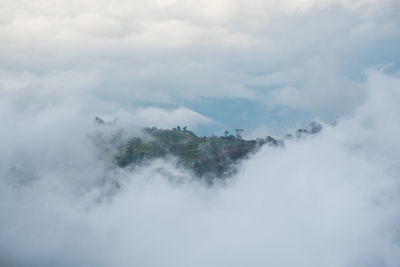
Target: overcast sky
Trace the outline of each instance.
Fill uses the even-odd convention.
[[[198,267],[267,266],[280,267],[400,267],[400,140],[400,0],[291,0],[202,1],[146,0],[0,0],[0,267],[130,267],[135,266]],[[178,168],[174,159],[160,159],[130,168],[118,168],[112,164],[112,155],[101,150],[116,132],[123,140],[136,135],[139,126],[175,127],[178,123],[201,134],[221,133],[226,129],[244,128],[249,136],[256,137],[303,126],[315,118],[330,122],[337,119],[336,125],[324,123],[321,133],[286,140],[283,147],[264,147],[237,166],[238,172],[226,181],[216,180],[214,186],[206,186],[185,169]],[[103,127],[94,123],[95,115],[109,121],[117,117],[116,127]]]
[[[228,0],[208,1],[150,0],[146,1],[102,0],[39,0],[33,1],[3,0],[0,9],[0,97],[11,99],[16,109],[31,114],[52,105],[71,103],[88,113],[112,118],[118,114],[157,108],[170,114],[176,109],[190,110],[185,117],[176,118],[172,124],[183,124],[193,120],[199,121],[197,129],[202,133],[218,132],[227,129],[244,128],[250,131],[261,129],[269,131],[303,126],[315,118],[330,121],[351,113],[365,98],[364,71],[371,67],[400,63],[399,43],[400,39],[400,2],[396,0],[361,0],[357,1],[337,0],[302,0],[284,1],[260,0],[246,1]]]

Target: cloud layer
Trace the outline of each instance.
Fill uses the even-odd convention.
[[[400,62],[397,46],[399,39],[398,1],[353,1],[337,0],[315,1],[195,1],[90,1],[41,0],[32,2],[20,1],[3,1],[0,28],[2,90],[15,90],[28,89],[52,96],[81,98],[85,96],[92,99],[92,105],[88,108],[95,112],[104,112],[105,103],[115,107],[107,109],[111,113],[122,105],[129,107],[146,103],[153,105],[193,106],[206,105],[204,99],[225,99],[225,105],[230,106],[229,99],[249,99],[253,105],[261,105],[261,111],[250,115],[260,121],[275,108],[281,109],[281,120],[299,113],[309,119],[315,116],[330,119],[352,112],[365,95],[362,84],[362,72],[372,65]],[[214,106],[213,114],[222,111]],[[233,128],[242,125],[228,125]]]
[[[369,66],[400,62],[398,50],[400,20],[398,16],[400,5],[396,0],[375,0],[211,1],[152,0],[148,1],[67,1],[57,0],[19,1],[3,0],[0,9],[0,192],[0,265],[13,267],[114,266],[224,266],[375,267],[400,265],[399,229],[400,209],[399,188],[400,82],[398,73],[384,74],[385,70],[364,72]],[[127,136],[137,133],[137,128],[143,126],[173,127],[179,124],[195,128],[205,124],[243,128],[239,121],[252,121],[262,132],[278,121],[301,122],[316,117],[339,120],[336,126],[326,125],[322,132],[311,138],[286,142],[285,148],[265,148],[241,166],[238,174],[226,183],[211,188],[195,180],[188,171],[175,168],[173,161],[156,161],[133,171],[114,168],[100,152],[94,138],[114,133],[111,128],[100,129],[92,121],[97,114],[111,121],[117,116],[116,126],[123,129]],[[203,116],[196,109],[207,111]]]
[[[371,71],[368,75],[368,96],[365,103],[354,116],[340,120],[337,126],[328,126],[316,136],[296,141],[287,141],[285,148],[267,147],[244,164],[237,175],[225,185],[217,185],[211,188],[193,180],[187,171],[174,168],[171,162],[158,161],[135,171],[114,169],[98,156],[98,150],[89,137],[99,131],[91,121],[85,121],[80,112],[66,112],[68,105],[46,112],[41,112],[26,120],[16,121],[11,108],[4,126],[12,131],[0,131],[1,145],[0,180],[0,262],[5,266],[116,266],[267,266],[395,266],[399,265],[399,189],[400,113],[398,104],[400,100],[400,78]],[[115,186],[115,181],[122,185],[118,190]]]

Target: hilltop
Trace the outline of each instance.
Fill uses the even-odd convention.
[[[132,136],[127,141],[119,143],[112,153],[112,162],[117,166],[121,168],[134,167],[154,159],[160,159],[175,158],[178,166],[188,169],[196,176],[200,178],[222,178],[227,177],[235,173],[237,164],[256,152],[264,145],[275,146],[283,146],[283,140],[276,139],[270,136],[248,140],[242,138],[241,133],[243,130],[237,129],[234,134],[230,134],[226,130],[223,136],[198,136],[193,132],[184,127],[177,126],[176,128],[168,129],[162,129],[155,127],[149,127],[143,128],[140,136]],[[318,132],[322,126],[313,122],[309,130],[303,129],[299,129],[294,135],[298,137],[303,134],[312,134]],[[105,125],[111,125],[97,116],[95,120],[98,124]],[[287,135],[286,138],[293,138],[293,135]]]

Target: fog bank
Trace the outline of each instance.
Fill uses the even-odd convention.
[[[267,147],[242,164],[237,175],[224,184],[209,187],[193,179],[188,171],[175,168],[172,162],[158,161],[133,171],[113,168],[104,158],[99,157],[99,150],[91,139],[100,129],[94,125],[92,114],[85,112],[84,103],[72,105],[68,100],[37,109],[32,107],[22,111],[11,104],[13,93],[8,93],[0,102],[0,116],[5,119],[0,130],[0,244],[0,265],[14,267],[112,266],[116,267],[147,266],[237,266],[364,267],[400,266],[399,224],[400,214],[400,106],[400,79],[394,74],[390,76],[372,70],[368,74],[366,101],[356,113],[339,120],[336,126],[325,125],[324,130],[316,135],[297,140],[286,141],[284,148]]]

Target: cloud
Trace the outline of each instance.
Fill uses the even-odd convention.
[[[129,110],[122,110],[114,115],[118,118],[117,124],[124,129],[129,128],[129,124],[135,127],[148,127],[171,128],[176,127],[177,125],[190,127],[188,129],[195,129],[200,125],[205,125],[215,123],[210,119],[198,113],[184,107],[181,107],[177,109],[169,110],[162,109],[158,108],[151,107],[147,108],[141,108]]]
[[[7,266],[189,266],[399,266],[399,199],[398,195],[399,141],[399,81],[397,73],[390,76],[371,70],[363,74],[371,65],[399,63],[399,4],[397,0],[256,1],[124,1],[64,1],[60,0],[16,1],[4,0],[0,9],[0,113],[1,121],[0,137],[0,264]],[[158,161],[134,171],[116,169],[99,157],[98,148],[92,139],[100,130],[93,125],[93,116],[100,115],[110,120],[118,116],[117,125],[132,134],[137,126],[173,127],[177,125],[193,127],[218,123],[190,108],[190,104],[205,105],[207,99],[223,99],[228,107],[231,99],[246,99],[265,107],[267,113],[275,108],[289,111],[288,118],[303,112],[306,117],[340,118],[336,127],[326,126],[322,133],[312,138],[288,143],[284,149],[266,148],[245,163],[228,184],[209,188],[195,181],[187,171],[175,168],[172,162]],[[265,114],[256,109],[256,118],[265,126]],[[117,191],[115,182],[122,186]],[[258,131],[271,130],[269,126]]]
[[[354,81],[341,75],[337,67],[333,68],[324,67],[322,62],[318,60],[319,61],[309,62],[301,67],[297,67],[273,74],[264,78],[264,83],[278,86],[286,82],[287,85],[270,91],[266,100],[269,104],[281,105],[296,110],[309,110],[318,113],[320,112],[326,116],[337,116],[343,114],[347,114],[353,111],[356,103],[360,103],[365,97],[366,91],[362,82],[358,81]]]
[[[98,150],[90,137],[100,130],[83,110],[71,109],[71,103],[61,102],[24,117],[20,110],[7,106],[1,108],[2,121],[0,159],[0,264],[7,266],[116,266],[258,266],[398,266],[400,262],[399,253],[399,180],[398,169],[400,165],[399,121],[400,81],[397,73],[390,76],[372,70],[368,71],[367,96],[364,103],[353,116],[340,119],[336,126],[326,126],[319,134],[300,140],[287,141],[284,149],[266,147],[242,165],[237,175],[223,185],[208,187],[193,179],[187,171],[175,168],[172,162],[159,161],[135,170],[122,170],[113,168],[98,156]],[[167,123],[188,114],[203,123],[206,119],[183,108],[167,112],[154,109],[138,109],[132,116],[133,120],[149,119]],[[8,94],[3,102],[12,99]],[[115,181],[121,186],[118,190],[115,186]]]
[[[124,1],[3,0],[0,9],[0,109],[0,218],[0,265],[20,267],[31,266],[245,266],[399,266],[399,165],[399,75],[395,70],[392,76],[368,69],[373,65],[399,63],[399,3],[395,0],[257,1],[184,1],[174,0]],[[222,99],[219,111],[233,110],[238,118],[243,113],[227,107],[232,99],[249,100],[247,106],[258,104],[267,110],[247,114],[247,107],[237,104],[249,120],[255,117],[264,125],[266,114],[275,108],[289,111],[286,118],[303,114],[307,117],[339,118],[337,127],[326,126],[323,132],[311,138],[287,142],[284,149],[265,148],[241,166],[239,173],[225,184],[210,188],[194,180],[186,170],[178,169],[170,161],[157,161],[133,171],[116,169],[101,157],[93,136],[103,133],[92,121],[97,114],[109,120],[117,116],[117,126],[134,135],[138,126],[172,127],[177,125],[193,127],[220,123],[195,111],[190,104],[201,106],[211,99]],[[273,131],[268,124],[258,132]]]
[[[59,0],[55,1],[40,0],[28,3],[24,1],[5,1],[1,13],[0,37],[2,68],[7,73],[19,72],[7,86],[24,83],[27,75],[36,80],[46,81],[53,78],[52,90],[68,96],[71,91],[82,91],[87,97],[100,98],[104,102],[151,102],[155,105],[168,103],[177,106],[187,106],[191,103],[205,103],[203,99],[228,99],[248,99],[279,108],[287,108],[294,113],[302,112],[307,116],[333,118],[352,111],[361,103],[365,94],[360,86],[362,72],[372,65],[399,62],[397,50],[399,20],[397,15],[399,8],[397,1],[346,1],[342,0],[312,1],[199,1],[195,2],[179,1],[85,1],[75,2]],[[41,82],[29,83],[33,90],[43,90]],[[262,120],[265,114],[252,114]]]

